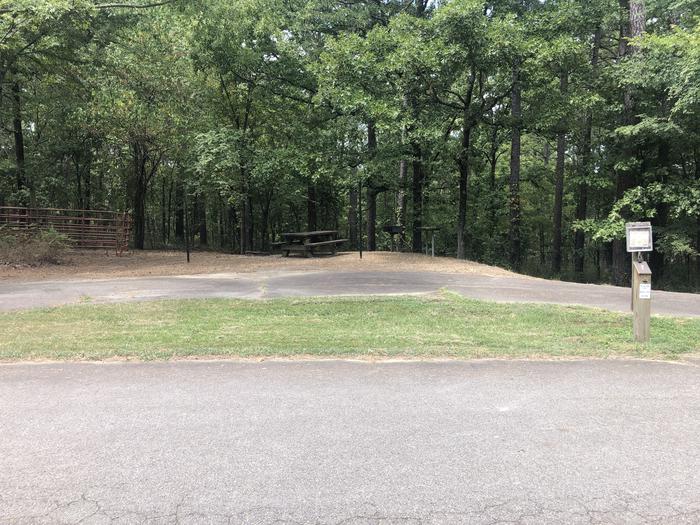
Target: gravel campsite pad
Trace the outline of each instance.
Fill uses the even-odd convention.
[[[505,276],[514,274],[503,269],[473,262],[447,258],[433,258],[421,254],[378,252],[364,253],[361,260],[357,252],[344,253],[331,257],[316,257],[312,258],[271,256],[246,256],[208,252],[194,252],[191,256],[191,262],[187,264],[184,252],[168,251],[132,251],[120,257],[100,251],[76,251],[71,254],[65,264],[30,267],[0,266],[0,280],[19,280],[24,281],[159,276],[219,273],[248,273],[264,271],[289,270],[361,271],[430,272],[457,274],[474,274],[492,276]]]

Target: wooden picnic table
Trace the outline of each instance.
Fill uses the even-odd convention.
[[[282,253],[286,258],[292,252],[298,252],[303,253],[306,257],[311,257],[320,252],[336,254],[338,245],[348,241],[345,239],[337,239],[338,232],[334,230],[323,230],[319,231],[282,233],[281,236],[284,242],[279,243]]]

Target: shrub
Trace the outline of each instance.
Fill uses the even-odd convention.
[[[0,264],[23,265],[37,266],[43,264],[60,264],[65,258],[70,247],[70,241],[66,236],[52,229],[46,230],[33,229],[25,230],[14,230],[4,227],[0,227]]]

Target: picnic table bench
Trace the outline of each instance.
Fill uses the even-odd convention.
[[[283,240],[279,247],[286,258],[292,252],[297,252],[302,253],[307,257],[312,257],[321,252],[335,255],[339,245],[347,241],[347,239],[337,239],[338,232],[334,230],[326,230],[322,231],[282,233],[281,236]]]

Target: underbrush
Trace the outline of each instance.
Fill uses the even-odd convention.
[[[64,262],[70,249],[70,242],[68,237],[51,229],[46,230],[32,229],[19,231],[0,227],[0,264],[9,265],[20,265],[37,266],[45,264],[60,264]]]

